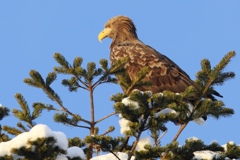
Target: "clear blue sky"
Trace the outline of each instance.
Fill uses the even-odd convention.
[[[74,57],[81,56],[84,60],[84,66],[91,61],[98,63],[101,58],[109,59],[109,46],[111,42],[108,38],[100,44],[97,39],[98,33],[102,30],[105,23],[108,19],[117,15],[122,15],[129,16],[135,23],[137,27],[139,38],[144,42],[170,58],[178,64],[189,74],[192,79],[195,79],[195,75],[200,68],[200,62],[204,57],[211,61],[213,67],[228,51],[235,50],[237,54],[225,71],[234,71],[237,75],[235,79],[227,82],[224,86],[217,87],[217,90],[224,96],[223,100],[226,106],[235,109],[235,115],[229,118],[223,118],[216,120],[210,117],[205,125],[199,126],[193,122],[184,131],[179,139],[181,144],[189,137],[195,136],[203,140],[208,144],[214,140],[218,141],[220,144],[224,144],[231,140],[239,144],[240,142],[239,138],[240,132],[239,124],[240,120],[239,97],[239,75],[240,71],[239,67],[240,37],[240,1],[236,0],[226,1],[222,0],[202,1],[140,1],[121,1],[115,2],[110,0],[98,1],[80,1],[76,0],[68,1],[59,0],[19,1],[7,0],[9,1],[0,1],[0,103],[10,108],[20,108],[14,97],[14,93],[22,93],[30,106],[35,102],[42,102],[57,105],[48,99],[44,93],[38,89],[33,88],[23,83],[23,79],[27,77],[30,70],[34,69],[38,71],[45,77],[57,64],[53,58],[54,52],[60,52],[71,62]],[[88,119],[90,114],[89,107],[88,92],[80,90],[78,93],[69,93],[67,89],[61,85],[61,80],[65,76],[59,76],[53,86],[62,99],[65,106],[69,108],[72,112],[76,112]],[[95,92],[96,120],[113,111],[113,103],[109,99],[111,95],[121,91],[120,86],[108,84],[98,88]],[[61,124],[54,123],[52,119],[52,114],[45,111],[43,115],[35,122],[47,124],[53,130],[63,131],[69,137],[79,136],[82,140],[88,132],[83,129],[76,129],[72,127],[66,127]],[[101,134],[110,125],[118,126],[118,118],[114,116],[108,121],[99,124]],[[164,138],[163,143],[169,143],[179,126],[170,125],[168,135]],[[16,124],[17,120],[10,115],[0,123],[13,126]],[[118,128],[112,135],[119,135]]]

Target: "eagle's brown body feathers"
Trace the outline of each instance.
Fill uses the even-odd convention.
[[[145,76],[144,80],[151,82],[152,86],[145,86],[137,88],[137,89],[145,91],[146,90],[152,91],[154,93],[163,92],[161,91],[168,90],[174,92],[182,92],[189,86],[194,86],[193,81],[189,77],[181,68],[168,58],[155,50],[149,46],[145,45],[140,41],[135,41],[133,42],[127,42],[119,43],[116,45],[112,46],[110,56],[111,64],[124,57],[128,57],[128,61],[125,66],[126,72],[129,77],[132,80],[138,71],[145,67],[149,67],[150,69],[149,73]]]
[[[111,19],[106,23],[105,28],[99,35],[99,40],[108,37],[113,39],[112,43],[110,47],[111,51],[110,56],[111,64],[114,64],[117,60],[127,57],[129,61],[126,63],[125,68],[127,74],[132,80],[136,73],[146,66],[150,68],[149,72],[143,80],[150,81],[152,85],[149,87],[143,87],[136,88],[144,91],[147,90],[151,91],[154,93],[161,92],[167,90],[174,92],[182,92],[189,86],[195,86],[194,82],[190,78],[181,68],[167,57],[163,55],[151,47],[145,44],[139,40],[137,35],[135,26],[132,21],[132,20],[127,17],[123,16],[118,16]]]

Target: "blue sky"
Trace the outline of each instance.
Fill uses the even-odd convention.
[[[38,70],[44,78],[57,64],[53,58],[54,52],[59,52],[64,55],[67,60],[71,61],[78,56],[82,57],[84,60],[83,66],[86,66],[87,62],[95,62],[98,64],[99,60],[103,58],[109,59],[109,46],[112,40],[106,39],[100,44],[97,39],[98,33],[102,30],[104,25],[107,20],[117,15],[124,15],[129,17],[135,22],[138,32],[139,38],[144,42],[170,58],[189,74],[192,79],[195,79],[195,75],[200,68],[200,61],[204,58],[209,59],[214,67],[227,52],[232,50],[236,50],[237,54],[225,71],[232,71],[236,73],[236,78],[217,88],[218,91],[224,96],[223,100],[226,106],[234,109],[235,113],[232,117],[216,120],[210,117],[205,125],[199,126],[192,122],[183,132],[179,139],[181,144],[189,137],[195,136],[203,140],[208,144],[214,140],[218,141],[220,144],[224,144],[231,140],[239,144],[240,129],[238,123],[240,122],[239,95],[238,91],[239,87],[239,71],[240,31],[240,1],[235,0],[227,1],[222,0],[202,1],[150,1],[118,1],[116,2],[108,0],[102,1],[79,1],[75,0],[71,1],[56,0],[48,1],[44,0],[38,1],[0,1],[0,103],[10,108],[20,108],[14,97],[15,93],[22,93],[30,106],[34,102],[43,102],[57,106],[54,102],[50,101],[44,93],[38,89],[33,88],[23,83],[23,79],[29,77],[28,73],[32,69]],[[90,114],[89,107],[88,92],[80,90],[76,93],[69,93],[67,89],[61,85],[61,79],[66,78],[65,76],[59,76],[53,86],[62,99],[66,107],[88,119]],[[106,84],[96,89],[95,93],[96,119],[106,115],[113,111],[113,103],[109,99],[111,95],[121,91],[119,86],[111,84]],[[41,118],[36,121],[38,123],[44,123],[54,130],[63,131],[69,137],[79,136],[82,140],[88,131],[71,127],[66,127],[60,124],[54,123],[52,119],[52,113],[44,112]],[[110,125],[118,126],[118,118],[115,115],[108,120],[99,124],[100,133],[104,132],[106,128]],[[169,124],[169,133],[163,138],[163,143],[169,142],[180,127]],[[14,126],[18,120],[10,116],[1,121],[0,124]],[[119,135],[118,129],[111,135]]]

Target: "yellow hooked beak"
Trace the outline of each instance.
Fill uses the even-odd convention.
[[[104,30],[100,32],[98,36],[98,39],[101,43],[102,39],[103,39],[107,37],[110,33],[112,30],[111,28],[105,28]]]

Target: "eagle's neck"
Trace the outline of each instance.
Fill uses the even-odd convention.
[[[137,37],[136,29],[134,25],[133,26],[126,23],[127,24],[123,24],[116,29],[115,34],[112,38],[113,40],[111,45],[110,48],[112,48],[116,45],[121,44],[125,42],[129,42],[138,40],[138,35]]]

